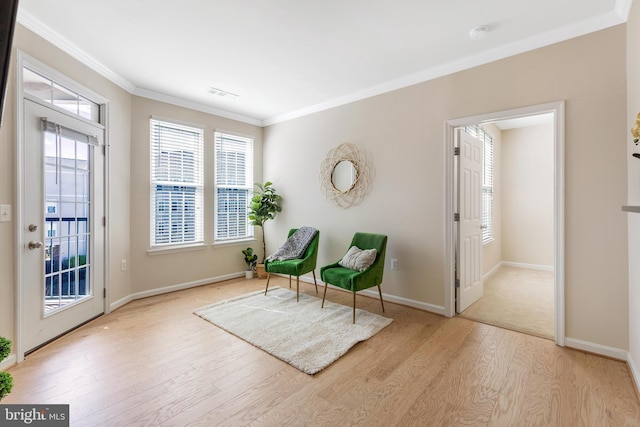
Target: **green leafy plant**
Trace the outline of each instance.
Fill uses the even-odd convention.
[[[10,393],[13,386],[13,377],[7,372],[0,372],[0,400]],[[0,361],[4,360],[10,354],[11,348],[11,341],[3,337],[0,337]]]
[[[266,248],[264,228],[265,222],[269,220],[274,219],[277,213],[282,211],[280,204],[282,197],[276,193],[276,189],[272,186],[272,182],[267,181],[263,184],[259,183],[255,183],[256,191],[254,191],[249,207],[249,213],[248,217],[252,225],[261,227],[262,231],[263,263],[266,256]]]
[[[0,361],[1,361],[7,358],[11,351],[11,348],[12,342],[6,338],[0,336]]]
[[[13,377],[7,372],[0,372],[0,401],[7,395],[11,392],[13,385]]]
[[[244,260],[247,265],[247,271],[253,270],[255,267],[257,263],[257,255],[255,255],[252,248],[250,247],[249,247],[243,250],[242,251],[242,252],[244,256]]]

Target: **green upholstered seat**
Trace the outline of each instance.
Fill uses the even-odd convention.
[[[289,283],[291,288],[291,276],[296,276],[296,281],[297,301],[299,298],[299,276],[309,272],[313,272],[314,283],[316,287],[316,293],[318,293],[315,272],[319,243],[319,230],[309,244],[302,257],[298,259],[284,260],[272,260],[274,261],[265,260],[265,270],[267,273],[267,282],[265,290],[265,296],[268,290],[269,282],[271,273],[284,274],[289,275]],[[288,234],[289,238],[298,229],[293,227]]]
[[[321,267],[321,277],[325,284],[322,306],[326,296],[327,284],[331,284],[349,291],[353,292],[353,321],[355,324],[355,296],[356,292],[372,287],[377,286],[379,291],[383,313],[384,308],[380,286],[383,279],[384,265],[387,240],[387,236],[379,234],[356,232],[349,247],[355,246],[361,249],[376,249],[376,259],[369,268],[362,272],[346,268],[339,265],[339,261],[329,265]]]

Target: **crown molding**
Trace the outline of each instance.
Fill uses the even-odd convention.
[[[17,19],[19,23],[82,63],[128,92],[132,93],[136,86],[98,61],[90,55],[44,24],[32,15],[20,7]]]
[[[614,9],[616,13],[623,21],[623,22],[627,22],[630,12],[632,5],[633,0],[616,0],[615,4]]]
[[[265,119],[264,126],[272,125],[326,110],[424,82],[516,55],[581,36],[626,22],[616,7],[616,10],[575,24],[563,27],[525,39],[505,45],[422,71],[325,102],[277,116]],[[625,7],[621,3],[629,3],[633,0],[618,0],[615,6]]]
[[[264,125],[262,120],[255,118],[227,111],[203,104],[188,100],[157,92],[141,88],[136,88],[133,92],[134,95],[186,108],[193,110],[202,112],[245,123],[262,127]]]

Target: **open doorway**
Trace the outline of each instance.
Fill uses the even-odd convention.
[[[457,314],[465,318],[550,339],[554,339],[554,238],[553,219],[554,171],[553,167],[554,151],[554,125],[553,114],[547,113],[503,120],[464,127],[460,130],[477,139],[483,149],[481,203],[481,242],[479,246],[482,253],[479,269],[483,286],[483,295],[463,309],[457,304]],[[458,200],[465,198],[465,186],[458,183]],[[466,266],[459,262],[463,255],[458,250],[458,278]],[[464,227],[461,220],[458,227]]]
[[[450,316],[460,314],[464,317],[552,339],[560,345],[564,345],[563,214],[563,103],[554,103],[485,115],[452,120],[447,123],[447,231],[446,235],[448,255],[447,265],[446,314]],[[464,260],[466,234],[462,236],[464,200],[474,200],[459,192],[458,169],[461,148],[457,150],[459,134],[465,131],[480,140],[486,149],[488,139],[494,151],[493,162],[483,161],[483,173],[488,164],[493,167],[493,188],[487,194],[486,176],[482,176],[482,209],[480,257],[475,263],[480,273],[481,291],[467,292],[475,297],[471,303],[464,295],[465,280],[470,275],[463,270],[474,264]],[[461,295],[468,300],[462,305],[455,303]],[[491,209],[487,210],[486,201],[492,203]]]

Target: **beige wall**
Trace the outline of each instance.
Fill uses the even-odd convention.
[[[130,156],[129,152],[130,134],[131,97],[128,93],[67,55],[20,25],[17,25],[14,40],[14,47],[12,59],[12,74],[9,81],[5,117],[0,134],[0,203],[6,203],[15,206],[14,192],[15,188],[15,169],[14,165],[17,134],[15,126],[16,90],[15,80],[16,48],[73,79],[109,100],[109,126],[107,130],[109,138],[112,176],[109,191],[112,206],[107,216],[111,227],[109,255],[111,261],[107,268],[111,278],[111,298],[120,298],[131,293],[129,272],[120,273],[119,260],[129,256],[130,200],[129,194],[130,176]],[[0,225],[0,335],[15,339],[14,307],[15,297],[14,253],[16,245],[15,234],[15,222]]]
[[[554,126],[549,124],[502,131],[502,160],[499,166],[502,172],[502,250],[502,261],[551,267],[554,263]]]
[[[286,200],[283,212],[268,236],[268,247],[274,249],[290,227],[304,224],[316,226],[321,232],[319,265],[336,260],[345,252],[352,234],[359,230],[386,233],[389,237],[387,259],[399,258],[400,270],[386,268],[383,289],[385,293],[438,306],[444,305],[444,125],[446,120],[562,100],[566,100],[566,218],[565,225],[566,337],[626,350],[628,343],[627,289],[628,285],[626,226],[620,206],[626,198],[626,110],[625,25],[606,30],[406,88],[268,127],[265,131],[264,173],[280,188]],[[342,142],[355,143],[370,156],[375,175],[371,192],[360,205],[345,210],[325,203],[318,189],[318,171],[326,153]]]
[[[503,192],[502,173],[500,166],[502,162],[502,131],[494,124],[487,124],[482,127],[492,138],[494,147],[493,148],[494,159],[493,180],[494,187],[493,190],[493,240],[484,244],[482,248],[483,275],[491,273],[493,269],[500,265],[503,259],[502,217],[502,196]]]
[[[636,384],[640,384],[640,266],[640,213],[628,213],[628,217],[629,273],[629,362],[634,370]],[[640,57],[640,4],[634,1],[627,26],[627,73],[629,77],[627,83],[628,90],[627,103],[628,107],[627,116],[627,128],[630,129],[635,123],[636,116],[640,110]],[[628,175],[628,204],[640,206],[640,159],[632,157],[631,153],[640,153],[640,145],[634,145],[631,135],[627,132],[621,141],[625,141],[627,149]]]
[[[131,144],[131,156],[135,161],[131,173],[132,222],[131,239],[131,259],[129,264],[132,272],[132,293],[143,292],[165,287],[212,279],[244,271],[246,268],[240,251],[250,245],[258,251],[262,243],[248,242],[230,245],[211,246],[213,233],[212,221],[213,217],[213,131],[219,129],[254,136],[254,181],[261,181],[262,173],[262,128],[255,126],[139,97],[133,97],[133,106]],[[151,255],[147,252],[150,246],[150,195],[149,120],[152,115],[202,127],[205,131],[205,226],[204,233],[207,246],[197,250],[175,253],[166,253]]]

